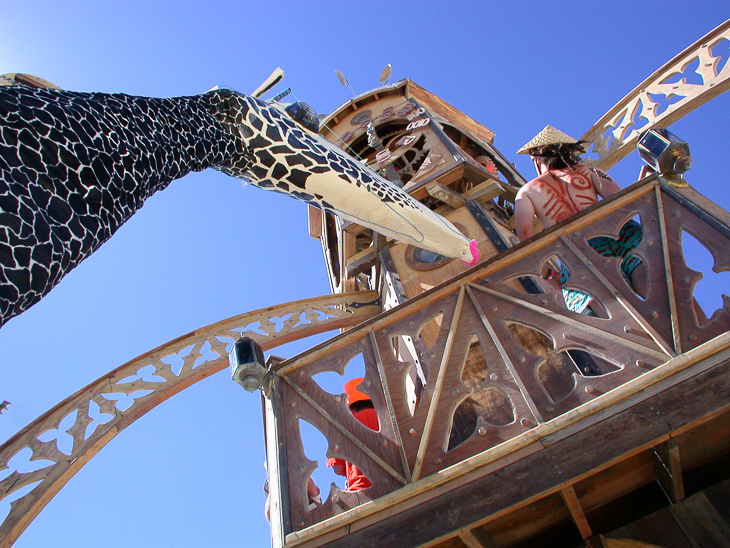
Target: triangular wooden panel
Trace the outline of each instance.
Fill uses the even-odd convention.
[[[435,420],[429,433],[420,476],[428,475],[486,450],[535,426],[537,422],[484,325],[471,301],[468,297],[463,303],[453,340],[453,346],[443,376],[443,384],[434,409]],[[491,390],[497,390],[509,407],[510,420],[501,426],[487,423],[485,410],[475,410],[477,418],[473,433],[455,448],[448,450],[449,440],[455,413],[468,398],[478,398]],[[465,378],[465,367],[468,363],[483,369],[483,380],[469,381]]]
[[[655,339],[656,338],[664,344],[666,353],[672,348],[657,332],[651,333],[646,329],[654,330],[658,321],[647,322],[645,327],[619,302],[590,265],[585,265],[580,257],[563,242],[559,241],[548,245],[516,262],[501,269],[478,283],[480,287],[494,290],[510,298],[582,323],[644,347],[652,351],[662,351]],[[571,271],[570,288],[583,290],[595,297],[609,314],[610,319],[604,319],[574,312],[567,309],[562,293],[557,289],[545,283],[540,286],[544,293],[531,294],[515,289],[514,281],[521,277],[528,276],[535,280],[541,280],[541,273],[546,265],[554,264],[554,257],[566,264]],[[621,293],[622,297],[627,293],[632,291],[627,289]],[[671,336],[671,321],[667,318],[670,325],[669,332]],[[668,306],[666,302],[657,306]],[[621,283],[626,285],[622,278]]]
[[[404,485],[407,474],[403,467],[395,433],[384,396],[371,343],[367,338],[361,340],[324,357],[311,365],[288,374],[283,385],[285,417],[283,426],[288,433],[299,432],[299,419],[306,420],[321,432],[328,441],[327,458],[340,458],[356,465],[372,483],[372,487],[360,493],[364,497],[375,499]],[[344,394],[330,394],[322,389],[311,376],[322,371],[335,371],[342,374],[350,358],[362,352],[366,371],[364,380],[358,389],[371,397],[378,415],[381,430],[376,432],[360,423],[348,410]],[[289,487],[292,500],[304,499],[304,487],[316,464],[306,459],[300,436],[287,439],[287,459],[289,463]],[[349,509],[342,503],[347,497],[343,495],[339,499],[339,508],[325,508],[308,513],[305,504],[292,504],[292,525],[297,529],[320,521],[322,515],[330,515]],[[325,503],[325,507],[333,506],[335,502],[330,499]],[[367,450],[360,447],[352,438],[362,444]],[[319,462],[319,466],[325,466],[325,462]]]
[[[400,428],[401,437],[409,468],[413,470],[427,415],[428,407],[427,403],[432,400],[434,387],[449,331],[453,320],[457,294],[451,295],[384,329],[379,330],[374,333],[379,354],[393,405],[394,413]],[[427,383],[423,388],[415,414],[411,415],[407,405],[406,372],[402,363],[397,360],[391,350],[392,346],[391,337],[398,335],[406,335],[416,339],[418,331],[434,317],[441,313],[441,327],[435,342],[429,351],[419,356],[422,367],[426,370]]]
[[[624,207],[596,220],[587,227],[563,236],[572,244],[591,262],[585,266],[580,259],[576,262],[569,265],[571,269],[577,268],[582,271],[596,269],[619,291],[621,295],[644,319],[662,339],[666,348],[673,348],[673,336],[664,258],[662,247],[662,238],[656,194],[650,193]],[[643,261],[647,272],[648,292],[645,300],[638,296],[621,275],[621,257],[604,257],[597,253],[588,242],[592,238],[599,236],[606,236],[617,240],[621,228],[636,215],[640,216],[643,233],[640,244],[631,252]],[[589,288],[593,289],[596,283],[592,281]]]
[[[730,270],[730,238],[725,236],[677,202],[668,193],[662,193],[667,223],[667,242],[672,268],[672,277],[674,285],[674,298],[677,305],[677,312],[679,321],[682,351],[685,352],[725,332],[730,330],[730,299],[725,297],[722,308],[715,312],[707,324],[699,326],[695,315],[693,289],[700,276],[700,274],[687,267],[684,257],[682,232],[686,231],[696,238],[712,255],[715,263],[714,269],[719,272]]]
[[[483,320],[494,333],[503,349],[503,355],[507,364],[528,392],[530,400],[534,401],[542,418],[548,420],[594,398],[603,393],[641,375],[649,369],[665,362],[664,357],[656,350],[644,349],[635,343],[622,345],[613,333],[594,330],[586,331],[581,324],[589,325],[592,319],[580,314],[565,315],[571,322],[565,323],[560,316],[550,317],[500,297],[498,292],[471,284],[471,293]],[[566,397],[557,403],[551,400],[547,391],[539,382],[536,370],[545,357],[530,352],[516,339],[509,327],[511,323],[521,324],[544,334],[553,344],[551,351],[560,352],[573,349],[586,351],[620,367],[617,371],[596,377],[585,378],[576,371],[576,388]]]

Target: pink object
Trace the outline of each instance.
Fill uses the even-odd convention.
[[[468,265],[474,265],[478,262],[479,258],[478,244],[476,240],[471,240],[470,245],[470,250],[473,260],[469,262],[462,260],[460,261]]]

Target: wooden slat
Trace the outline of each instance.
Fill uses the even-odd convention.
[[[464,191],[463,197],[468,200],[472,200],[484,203],[485,202],[494,198],[504,193],[504,189],[503,186],[492,180],[488,180],[484,182],[465,192]]]
[[[730,546],[730,529],[727,524],[717,512],[703,493],[698,493],[691,497],[671,506],[670,511],[682,530],[693,545],[713,547]]]
[[[632,525],[634,531],[638,540],[660,546],[670,546],[673,548],[691,548],[694,546],[687,538],[679,526],[668,508],[664,508],[636,521]]]
[[[347,277],[351,278],[375,265],[377,258],[377,254],[374,246],[370,246],[357,253],[348,259],[346,265],[346,269]]]

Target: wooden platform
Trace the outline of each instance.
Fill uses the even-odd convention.
[[[730,452],[730,303],[707,318],[697,314],[691,304],[695,274],[683,263],[681,243],[685,230],[698,237],[724,269],[730,237],[730,216],[689,188],[673,189],[651,176],[528,241],[506,250],[332,339],[273,368],[276,379],[266,417],[272,495],[274,546],[564,546],[593,545],[608,533],[726,477],[725,458]],[[332,486],[318,509],[309,510],[304,487],[318,464],[305,456],[298,432],[302,419],[317,428],[328,441],[327,455],[353,462],[374,484],[364,491],[351,492]],[[620,277],[618,258],[600,258],[586,242],[598,234],[618,234],[621,225],[638,215],[645,229],[636,251],[647,266],[648,297],[644,300]],[[373,432],[353,418],[340,395],[324,392],[313,377],[329,370],[342,374],[355,356],[362,356],[366,374],[360,389],[373,399],[381,430]],[[567,310],[561,293],[541,286],[543,268],[556,260],[569,267],[575,288],[590,292],[601,315],[592,317]]]
[[[494,461],[479,464],[489,456],[481,455],[398,492],[357,508],[346,521],[344,515],[287,538],[287,546],[332,546],[433,547],[490,546],[489,542],[470,540],[491,537],[494,546],[511,546],[521,542],[535,543],[542,535],[560,537],[568,546],[582,544],[581,529],[586,538],[593,537],[592,522],[597,532],[632,516],[644,516],[658,505],[667,505],[677,489],[666,483],[667,495],[661,489],[665,468],[690,476],[694,472],[711,476],[709,480],[697,479],[693,488],[730,475],[727,459],[730,452],[730,335],[725,335],[690,353],[665,364],[663,368],[622,387],[621,394],[607,394],[605,403],[598,399],[565,418],[557,419],[499,447]],[[629,497],[657,481],[654,496],[645,495],[637,502]],[[674,454],[665,461],[657,474],[658,455]],[[645,507],[640,503],[648,498],[653,506]],[[337,522],[349,521],[346,527],[336,527]],[[332,530],[319,536],[317,530]]]

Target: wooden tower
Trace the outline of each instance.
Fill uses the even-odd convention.
[[[264,399],[274,547],[367,546],[501,547],[506,546],[621,546],[631,538],[663,546],[691,546],[699,537],[730,540],[729,485],[730,425],[727,403],[730,392],[730,303],[708,320],[691,307],[695,274],[684,265],[681,248],[682,231],[693,233],[727,269],[720,250],[730,243],[730,216],[682,182],[678,186],[657,173],[520,245],[513,232],[512,201],[524,180],[493,146],[493,133],[413,82],[406,80],[354,98],[323,120],[322,134],[441,214],[479,243],[481,262],[473,267],[377,235],[359,226],[310,209],[309,234],[320,240],[334,294],[364,294],[383,312],[293,359],[269,359],[272,382]],[[314,425],[328,440],[327,456],[356,464],[373,486],[357,492],[324,486],[321,505],[309,505],[306,487],[313,470],[325,463],[307,460],[299,433],[300,420]],[[640,297],[619,274],[620,258],[601,258],[586,242],[595,235],[617,235],[624,223],[638,215],[645,233],[635,253],[647,264],[649,295]],[[348,412],[344,395],[325,392],[312,377],[323,371],[345,372],[348,362],[361,355],[366,371],[360,390],[371,397],[380,422],[379,432],[364,427]],[[568,311],[562,293],[545,281],[545,272],[561,263],[570,270],[569,287],[591,294],[595,317]]]

